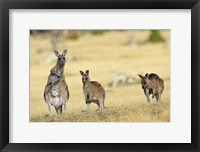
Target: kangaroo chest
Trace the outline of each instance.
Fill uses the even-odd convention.
[[[85,85],[83,88],[83,90],[84,94],[93,93],[94,90],[88,85]]]
[[[52,86],[50,90],[51,95],[55,97],[63,95],[61,94],[66,91],[66,88],[65,90],[66,86],[64,82],[61,82],[65,80],[60,80],[62,81],[57,83],[57,84]],[[63,84],[60,84],[61,83]]]
[[[95,95],[95,91],[94,88],[88,87],[90,86],[85,86],[83,90],[86,100],[88,100],[92,102],[95,102],[97,99],[97,95]]]
[[[51,88],[51,95],[54,97],[56,97],[60,95],[60,89],[59,91],[58,87],[54,86]]]

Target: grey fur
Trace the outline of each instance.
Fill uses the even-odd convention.
[[[104,102],[106,95],[105,90],[101,84],[96,81],[90,81],[89,74],[89,70],[86,70],[86,72],[80,71],[80,73],[82,77],[83,87],[83,91],[85,98],[86,103],[88,108],[87,107],[88,111],[90,109],[90,105],[92,102],[97,104],[100,109],[103,109],[104,107]]]
[[[148,103],[149,101],[150,103],[150,98],[149,98],[152,93],[152,98],[156,97],[156,99],[159,103],[161,100],[161,96],[163,92],[164,88],[164,83],[163,79],[160,78],[157,74],[153,73],[150,74],[146,73],[145,76],[139,75],[138,73],[138,75],[141,79],[141,83],[143,91],[144,89],[144,94],[146,95]]]
[[[69,93],[68,86],[65,80],[64,74],[64,70],[65,62],[66,62],[65,57],[67,53],[67,50],[64,50],[62,54],[58,54],[60,53],[58,51],[54,51],[54,52],[57,57],[57,64],[51,69],[46,86],[45,85],[44,97],[46,104],[47,102],[48,108],[48,115],[51,115],[51,105],[53,105],[54,106],[57,113],[60,114],[62,113],[62,106],[64,106],[64,113],[68,112],[67,111],[67,102],[69,98]]]

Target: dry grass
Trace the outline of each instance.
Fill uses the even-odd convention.
[[[54,66],[55,63],[47,64],[44,63],[44,57],[52,56],[51,39],[50,35],[40,36],[34,36],[30,38],[30,58],[31,62],[30,73],[30,122],[50,122],[54,121],[63,122],[170,122],[170,60],[169,39],[170,35],[169,31],[162,31],[162,35],[168,40],[166,43],[152,44],[149,43],[141,45],[134,44],[130,45],[126,45],[127,38],[130,34],[131,31],[111,31],[99,36],[94,36],[87,34],[81,37],[77,40],[69,40],[61,39],[58,46],[58,50],[68,49],[68,53],[76,58],[76,60],[67,62],[65,68],[65,77],[69,87],[70,95],[70,99],[68,103],[68,114],[57,115],[53,107],[52,106],[53,115],[50,117],[46,117],[47,111],[47,106],[43,98],[44,88],[46,84],[50,69]],[[162,103],[158,103],[153,99],[151,103],[147,103],[146,99],[139,83],[132,85],[113,88],[108,87],[108,83],[111,77],[115,74],[125,72],[130,74],[139,80],[137,77],[137,73],[142,73],[142,74],[154,72],[161,76],[165,82],[165,89],[162,98]],[[91,80],[99,81],[104,87],[106,91],[106,97],[105,104],[107,108],[101,111],[101,110],[96,111],[97,107],[95,104],[92,104],[90,113],[82,110],[86,110],[86,106],[83,95],[81,77],[78,70],[86,70],[90,69],[90,76]],[[149,32],[147,31],[136,31],[134,34],[138,41],[146,38]]]

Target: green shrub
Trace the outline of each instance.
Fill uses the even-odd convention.
[[[160,31],[156,30],[151,30],[151,33],[149,38],[148,41],[154,43],[164,42],[165,41],[163,37],[161,36]]]
[[[102,30],[92,30],[91,33],[93,35],[101,35],[105,32]]]

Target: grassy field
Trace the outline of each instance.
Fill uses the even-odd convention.
[[[70,98],[67,105],[68,112],[67,114],[57,115],[54,108],[52,106],[52,111],[53,113],[51,117],[45,117],[48,111],[47,106],[44,100],[43,95],[44,90],[50,70],[55,64],[56,61],[46,63],[46,58],[54,56],[52,49],[51,38],[50,34],[46,34],[38,36],[31,36],[30,39],[30,121],[33,122],[170,122],[170,47],[169,43],[170,39],[170,31],[161,31],[162,36],[164,37],[166,41],[162,43],[142,43],[149,35],[149,31],[108,31],[102,35],[97,35],[85,34],[76,40],[60,39],[57,46],[59,51],[66,49],[68,50],[68,55],[74,57],[74,60],[67,61],[65,68],[65,79],[68,84],[70,93]],[[106,91],[106,96],[105,103],[106,109],[97,111],[97,105],[93,104],[91,106],[91,111],[87,113],[83,94],[81,77],[78,70],[84,70],[90,69],[90,79],[100,82],[104,87]],[[156,73],[164,79],[165,85],[161,103],[157,103],[155,99],[148,103],[141,87],[137,74],[151,73],[152,72]],[[116,74],[121,72],[130,73],[137,81],[132,85],[122,86],[114,88],[108,86],[108,83],[111,77]],[[133,43],[129,44],[127,42],[131,32],[134,33]]]

